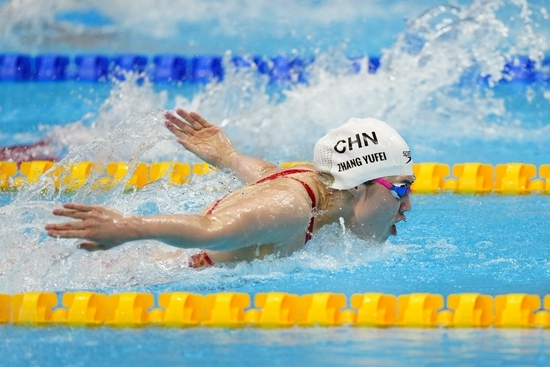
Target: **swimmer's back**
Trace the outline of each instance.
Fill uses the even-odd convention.
[[[212,205],[203,210],[201,214],[207,215],[239,203],[241,200],[256,196],[263,202],[267,201],[265,195],[275,194],[284,195],[285,192],[300,196],[308,196],[303,187],[298,181],[301,181],[308,185],[312,190],[317,202],[314,206],[318,206],[319,202],[319,198],[324,197],[324,191],[326,191],[318,178],[318,176],[314,169],[313,165],[299,165],[266,174],[256,182],[245,186],[235,191],[228,194],[217,201]]]
[[[297,229],[285,231],[281,231],[281,235],[275,243],[259,244],[231,251],[223,252],[207,251],[213,263],[260,259],[269,254],[276,253],[284,257],[301,248],[310,237],[313,231],[313,224],[315,208],[319,205],[321,198],[325,196],[324,189],[312,165],[303,165],[269,173],[255,183],[246,186],[224,197],[202,213],[208,216],[214,216],[219,212],[231,212],[238,220],[241,203],[246,200],[248,207],[251,203],[256,207],[264,206],[268,208],[277,206],[280,211],[281,204],[293,219],[292,224]],[[262,218],[264,222],[272,219]]]

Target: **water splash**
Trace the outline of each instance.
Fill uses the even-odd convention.
[[[109,96],[97,112],[69,125],[55,127],[47,134],[48,140],[67,149],[62,161],[69,163],[85,160],[100,162],[123,160],[134,166],[140,161],[167,160],[194,161],[193,157],[181,150],[162,124],[162,110],[176,106],[200,111],[209,119],[222,125],[242,152],[278,162],[288,160],[309,160],[316,140],[328,130],[355,116],[372,116],[388,121],[413,142],[413,147],[426,156],[438,157],[442,140],[511,140],[515,143],[542,144],[550,129],[548,122],[548,92],[545,84],[535,84],[522,95],[521,111],[538,105],[538,122],[527,121],[515,112],[499,89],[510,87],[513,83],[493,84],[501,78],[506,58],[518,53],[528,55],[539,63],[549,47],[547,33],[538,30],[537,24],[549,21],[544,10],[519,1],[475,1],[467,7],[436,7],[412,22],[392,48],[384,51],[381,69],[375,74],[353,74],[344,52],[319,53],[308,71],[309,83],[274,89],[267,79],[258,78],[254,72],[227,73],[224,82],[209,84],[190,98],[164,90],[159,92],[149,83],[140,84],[140,76],[127,75],[126,80],[115,84]],[[418,245],[372,247],[347,233],[344,242],[340,226],[328,227],[303,250],[288,258],[196,271],[185,268],[186,260],[192,251],[177,251],[153,241],[144,241],[107,252],[89,253],[75,250],[75,241],[46,239],[42,230],[43,223],[58,220],[51,215],[52,208],[67,200],[106,204],[124,212],[141,214],[194,212],[239,186],[234,177],[223,171],[210,176],[197,178],[179,189],[160,181],[132,194],[124,194],[121,187],[105,193],[96,193],[89,184],[70,197],[46,189],[46,182],[22,189],[9,204],[0,207],[0,223],[10,223],[0,228],[0,292],[11,293],[28,290],[52,290],[138,287],[161,283],[185,284],[188,289],[204,290],[216,283],[233,288],[237,282],[259,282],[299,271],[313,275],[319,270],[348,269],[386,261],[393,264]],[[28,19],[19,13],[11,27],[44,28],[43,15],[28,13]],[[479,85],[477,77],[490,74],[489,86]],[[445,248],[454,246],[435,240],[438,247]],[[63,6],[79,6],[79,2],[65,2]],[[459,154],[470,150],[467,144]],[[5,19],[6,4],[0,18]]]
[[[353,39],[361,40],[364,34],[377,33],[370,42],[377,53],[384,41],[387,45],[392,39],[391,31],[382,32],[389,21],[417,15],[419,5],[425,8],[437,4],[437,0],[422,0],[416,3],[400,2],[390,5],[375,0],[366,2],[359,6],[354,0],[334,1],[306,1],[284,0],[280,2],[246,0],[214,1],[207,2],[195,0],[161,1],[144,0],[137,3],[129,0],[97,1],[92,4],[76,0],[11,0],[0,6],[0,45],[4,49],[25,49],[29,52],[60,51],[59,47],[65,47],[70,53],[80,50],[107,52],[163,52],[176,49],[186,49],[189,54],[220,53],[229,48],[239,52],[274,53],[289,52],[289,39],[294,49],[325,49],[336,42],[347,42]],[[360,49],[364,53],[363,44]]]
[[[56,128],[47,138],[62,147],[77,146],[112,131],[117,124],[134,116],[166,108],[182,107],[201,111],[213,122],[221,124],[243,152],[272,160],[311,160],[311,147],[326,130],[337,126],[350,117],[372,116],[387,121],[403,134],[424,160],[439,160],[446,144],[458,148],[455,157],[472,149],[463,140],[485,140],[534,141],[541,145],[541,140],[549,131],[550,112],[547,86],[545,82],[528,85],[517,82],[497,82],[506,77],[503,73],[506,62],[517,54],[527,55],[536,62],[536,70],[543,70],[541,62],[549,47],[548,33],[544,31],[550,24],[544,7],[530,5],[525,1],[477,1],[464,7],[440,6],[432,8],[411,22],[392,47],[383,51],[381,68],[375,75],[364,72],[355,75],[342,49],[318,53],[307,71],[309,83],[290,86],[282,89],[273,88],[266,78],[259,78],[255,70],[234,73],[230,67],[231,51],[226,54],[225,66],[229,70],[223,83],[211,83],[190,98],[179,95],[177,88],[167,88],[159,92],[147,83],[139,88],[136,84],[138,77],[129,77],[125,82],[117,83],[102,107],[73,124]],[[159,143],[155,150],[146,155],[147,160],[165,159],[178,151],[172,146]],[[120,159],[132,159],[132,155],[120,153]],[[480,82],[480,76],[486,76],[489,86]],[[163,129],[160,123],[155,135]],[[249,140],[250,134],[259,138]],[[527,108],[531,114],[523,116]],[[455,160],[446,156],[446,162]]]

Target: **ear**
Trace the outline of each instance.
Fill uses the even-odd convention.
[[[353,196],[357,198],[362,196],[366,190],[366,186],[367,185],[361,184],[357,186],[348,190]]]

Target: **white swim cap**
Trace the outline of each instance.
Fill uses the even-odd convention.
[[[391,127],[382,121],[372,118],[361,119],[353,117],[340,127],[329,131],[325,136],[318,140],[314,148],[314,166],[319,173],[329,173],[333,178],[332,182],[325,182],[326,186],[341,190],[353,188],[367,181],[385,176],[404,175],[413,175],[413,162],[409,147],[400,135]]]

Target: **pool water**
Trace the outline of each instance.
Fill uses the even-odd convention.
[[[491,366],[546,365],[550,357],[548,351],[548,332],[543,330],[448,329],[400,329],[354,328],[298,328],[278,330],[239,329],[166,329],[123,330],[101,329],[40,328],[30,329],[7,327],[2,330],[4,343],[0,347],[5,365],[24,365],[34,361],[38,365],[97,366],[115,363],[123,365],[171,365],[186,366],[207,365],[272,366],[301,366],[305,364],[354,366],[375,365],[405,366],[410,365],[474,366],[485,365]]]
[[[253,70],[227,74],[221,83],[172,85],[143,82],[129,74],[124,82],[0,82],[0,147],[47,141],[55,157],[63,162],[123,160],[130,163],[175,160],[194,163],[196,158],[180,149],[163,125],[163,110],[178,107],[197,110],[225,129],[240,151],[275,162],[311,160],[314,142],[327,131],[351,117],[373,116],[389,122],[409,141],[415,162],[438,162],[452,165],[465,162],[549,164],[550,96],[548,80],[501,80],[507,58],[524,54],[537,61],[537,71],[545,72],[542,60],[548,56],[550,22],[542,1],[458,1],[433,8],[438,2],[372,1],[361,7],[352,1],[212,2],[189,1],[176,4],[113,0],[97,3],[30,1],[0,1],[0,52],[67,54],[137,52],[152,55],[177,50],[184,54],[265,55],[293,55],[315,58],[308,71],[308,84],[274,85]],[[414,194],[408,222],[398,224],[399,235],[382,246],[360,241],[337,224],[323,229],[306,247],[287,258],[276,258],[194,271],[184,267],[191,250],[175,261],[165,258],[173,249],[153,241],[142,241],[109,251],[89,254],[76,249],[76,241],[48,239],[41,228],[54,219],[50,211],[64,201],[102,203],[123,211],[144,214],[193,212],[242,185],[227,171],[196,177],[182,187],[172,187],[161,181],[129,194],[120,189],[99,193],[86,185],[71,196],[43,189],[45,183],[20,189],[17,193],[0,194],[0,292],[92,290],[105,293],[186,291],[204,294],[229,291],[250,293],[281,291],[302,295],[317,292],[355,293],[376,292],[398,295],[424,291],[444,295],[471,292],[493,295],[519,293],[550,295],[550,265],[548,254],[550,199],[548,195],[504,195]],[[199,328],[185,329],[155,328],[133,329],[41,327],[0,326],[0,366],[145,365],[337,365],[549,365],[547,329],[431,329],[338,327],[278,329],[274,330]],[[348,58],[368,54],[382,57],[377,73],[353,73]],[[490,75],[488,82],[480,82],[479,76]]]

